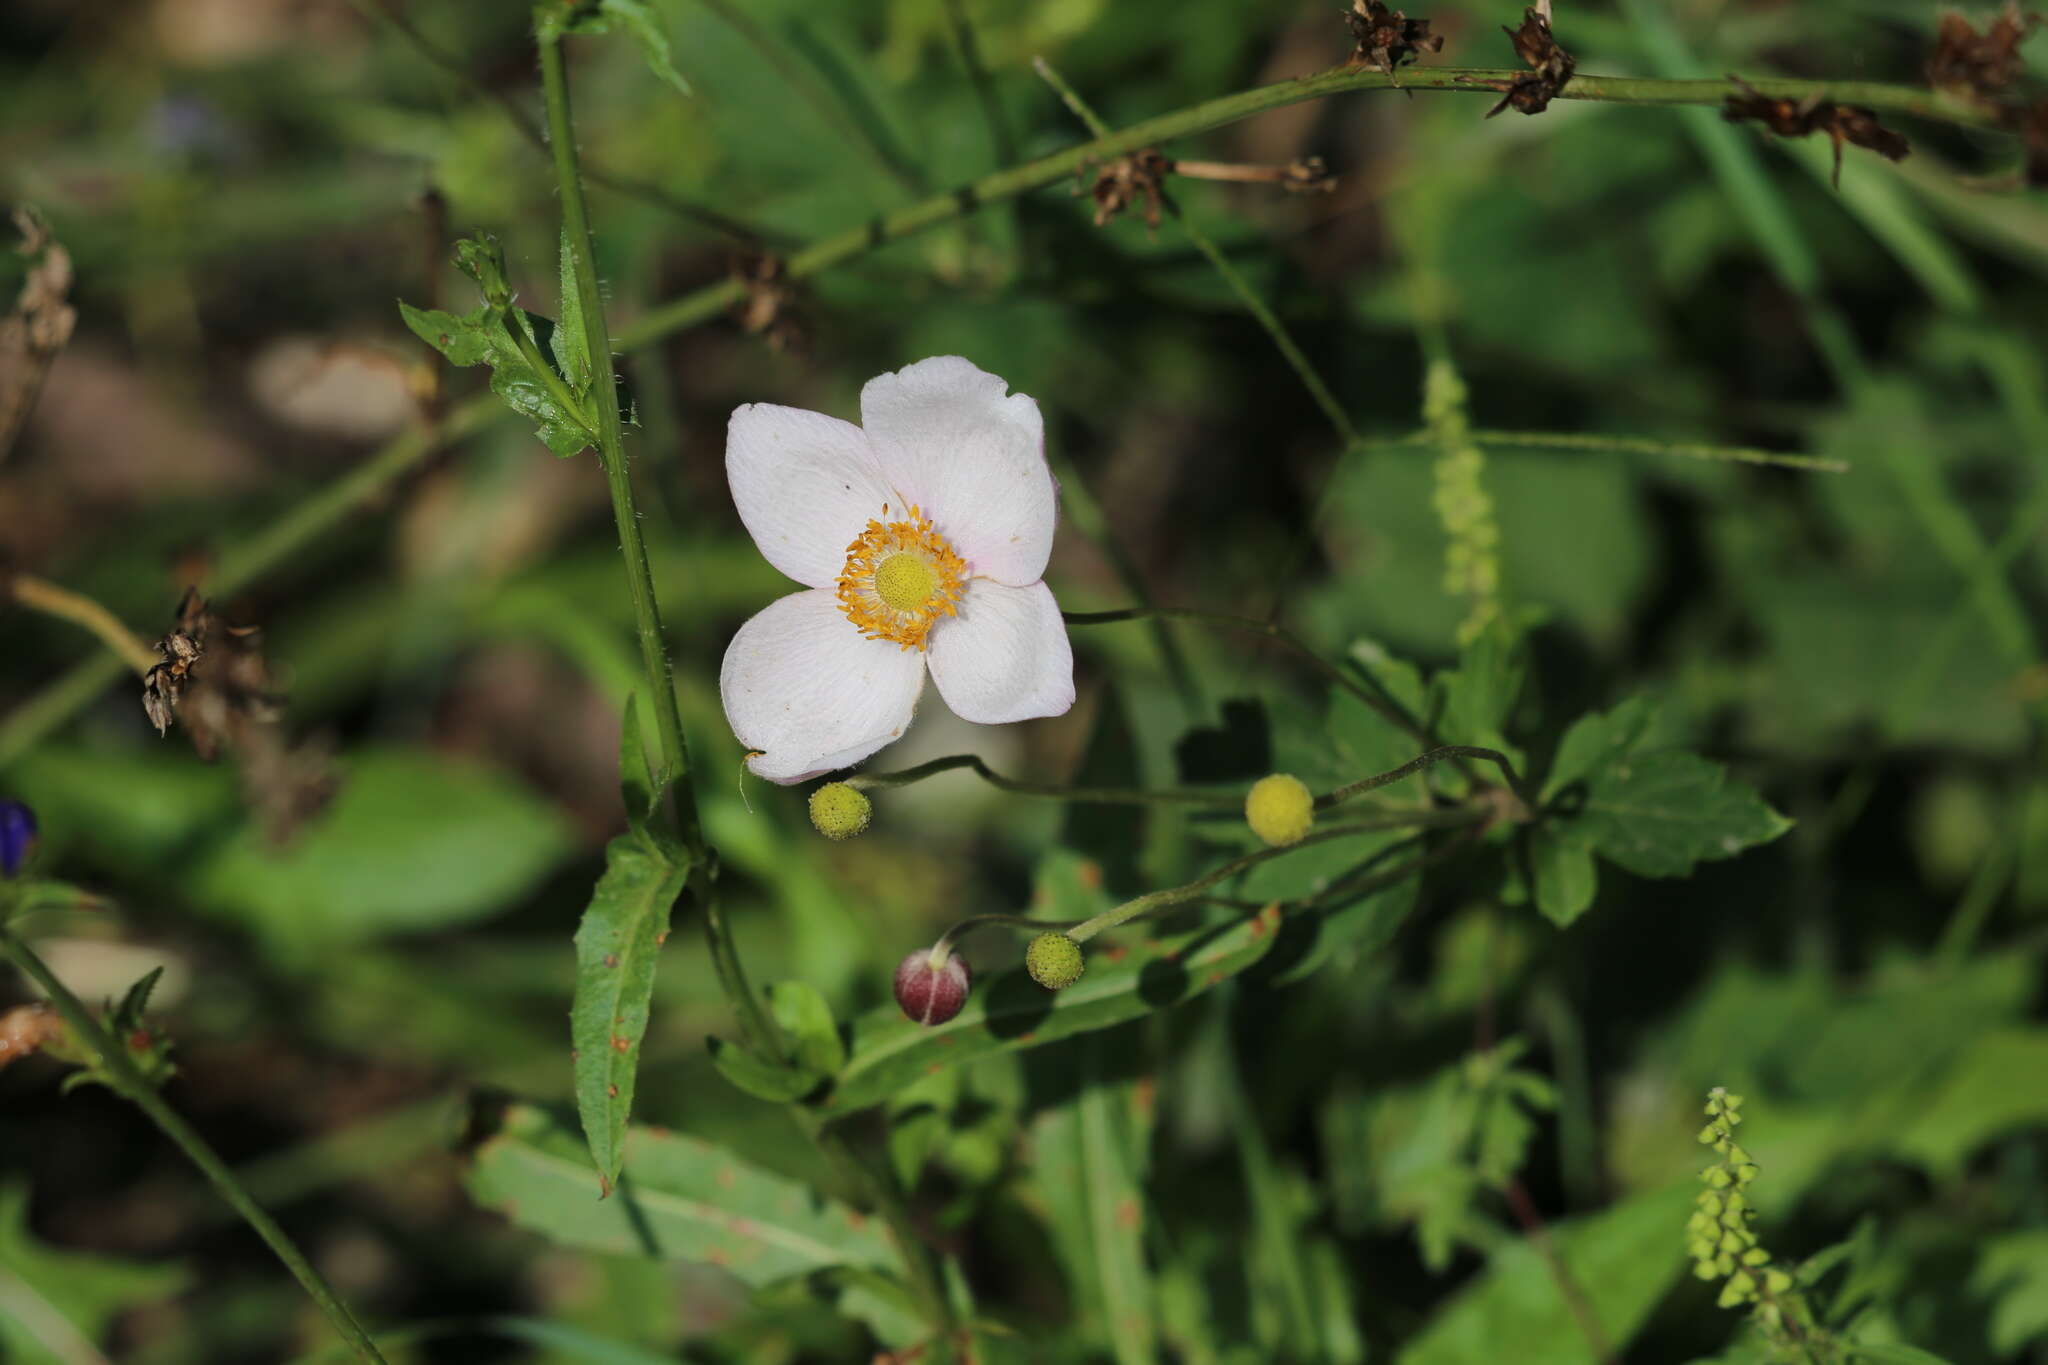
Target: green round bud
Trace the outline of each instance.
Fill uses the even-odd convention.
[[[1253,831],[1268,847],[1284,847],[1300,842],[1309,832],[1314,822],[1314,799],[1308,788],[1297,778],[1288,774],[1273,774],[1259,780],[1251,788],[1245,801],[1245,818]]]
[[[1051,991],[1064,990],[1076,982],[1083,973],[1085,966],[1081,944],[1063,932],[1048,932],[1037,937],[1028,946],[1025,960],[1028,972],[1039,985]]]
[[[818,787],[809,797],[809,813],[814,826],[825,838],[842,840],[861,834],[868,826],[872,816],[872,802],[863,792],[843,782],[831,782]]]

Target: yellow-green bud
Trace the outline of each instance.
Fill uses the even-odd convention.
[[[1269,847],[1285,847],[1299,842],[1309,833],[1314,821],[1313,796],[1300,779],[1288,774],[1273,774],[1259,780],[1251,788],[1245,801],[1245,817],[1253,832]]]
[[[1064,933],[1048,932],[1037,937],[1028,946],[1025,959],[1028,972],[1038,984],[1050,991],[1064,990],[1076,982],[1083,974],[1084,960],[1080,943]]]
[[[858,835],[868,827],[872,814],[872,803],[864,793],[843,782],[831,782],[818,787],[809,797],[809,813],[815,828],[828,839],[842,840]]]

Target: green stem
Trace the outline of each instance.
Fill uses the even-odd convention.
[[[1368,672],[1361,669],[1371,687],[1359,684],[1347,671],[1328,661],[1287,628],[1274,621],[1264,621],[1198,608],[1141,606],[1098,612],[1062,612],[1063,619],[1068,626],[1086,626],[1118,623],[1154,617],[1195,621],[1260,635],[1282,644],[1388,721],[1426,745],[1436,748],[1437,742],[1427,726],[1413,715]]]
[[[1393,783],[1446,759],[1461,757],[1490,762],[1498,767],[1508,787],[1527,812],[1533,813],[1537,806],[1507,756],[1493,749],[1466,745],[1441,745],[1396,768],[1338,788],[1316,799],[1315,806],[1319,810],[1333,807],[1352,797]]]
[[[113,1037],[28,945],[6,930],[0,928],[0,952],[41,987],[78,1041],[97,1055],[102,1076],[117,1093],[134,1104],[204,1173],[222,1196],[275,1253],[325,1315],[359,1360],[383,1365],[384,1358],[347,1307],[271,1216],[252,1198],[225,1163],[183,1117],[174,1110],[135,1065],[122,1040]]]
[[[1473,429],[1466,434],[1483,447],[1578,450],[1588,452],[1664,456],[1765,465],[1832,473],[1846,473],[1851,468],[1846,462],[1817,456],[1686,442],[1669,442],[1650,438],[1550,432],[1521,432]],[[1411,439],[1418,445],[1431,439],[1426,431]]]
[[[1081,804],[1192,804],[1226,808],[1240,805],[1242,798],[1231,794],[1190,791],[1076,787],[1011,779],[994,772],[976,755],[964,754],[937,758],[911,768],[887,773],[860,773],[843,780],[856,789],[879,789],[905,786],[947,771],[968,769],[993,786],[1012,793],[1070,801]]]
[[[1259,864],[1323,842],[1367,832],[1429,824],[1471,824],[1487,818],[1483,810],[1464,808],[1454,812],[1418,812],[1412,817],[1394,817],[1356,822],[1315,831],[1293,844],[1260,850],[1237,858],[1186,884],[1140,895],[1080,924],[1068,932],[1068,936],[1080,943],[1152,911],[1196,898],[1204,891]]]
[[[671,663],[667,653],[650,564],[636,508],[617,403],[613,391],[615,363],[593,256],[593,243],[581,177],[560,36],[542,23],[538,43],[548,130],[562,204],[563,232],[579,294],[588,353],[599,376],[594,401],[598,453],[606,475],[646,678],[656,719],[662,759],[656,782],[665,792],[664,815],[693,859],[688,888],[703,912],[706,936],[719,979],[750,1043],[781,1059],[780,1034],[749,985],[715,894],[713,856],[704,841],[690,774],[689,755],[681,724]]]
[[[943,1361],[952,1359],[952,1341],[961,1328],[931,1246],[919,1233],[892,1172],[883,1164],[864,1162],[844,1136],[805,1106],[795,1105],[790,1109],[841,1181],[881,1213],[902,1258],[911,1273],[913,1287],[942,1343],[933,1358]]]
[[[1359,442],[1360,433],[1280,319],[1204,229],[1188,218],[1170,198],[1165,207],[1272,341],[1347,449]],[[1033,59],[1034,68],[1097,139],[1107,139],[1113,133],[1078,94],[1050,64],[1041,57]]]

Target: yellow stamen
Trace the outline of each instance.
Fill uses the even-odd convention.
[[[886,523],[874,519],[851,545],[844,570],[837,580],[838,598],[843,613],[867,638],[894,641],[901,647],[924,649],[929,631],[939,618],[954,615],[968,573],[966,564],[915,505],[906,520]]]

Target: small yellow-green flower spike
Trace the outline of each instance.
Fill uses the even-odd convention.
[[[828,839],[842,840],[858,835],[868,827],[872,816],[872,803],[864,793],[843,782],[831,782],[818,787],[809,797],[809,813],[815,828]]]
[[[1314,821],[1313,796],[1299,779],[1289,774],[1273,774],[1259,780],[1251,788],[1245,801],[1245,817],[1252,830],[1268,847],[1285,847],[1299,842],[1309,833]]]
[[[1028,972],[1036,983],[1050,991],[1061,991],[1074,984],[1083,975],[1084,961],[1081,946],[1076,940],[1063,933],[1049,932],[1036,937],[1028,946],[1025,959]]]

